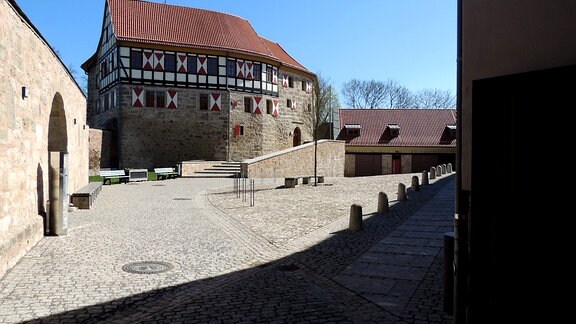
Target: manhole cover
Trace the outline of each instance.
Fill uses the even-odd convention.
[[[141,262],[135,262],[127,264],[122,267],[122,270],[130,273],[141,274],[153,274],[165,272],[173,269],[173,267],[170,263],[158,261],[143,261]]]

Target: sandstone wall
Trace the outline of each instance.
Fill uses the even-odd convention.
[[[241,162],[243,176],[250,178],[278,178],[314,174],[314,141],[300,146],[287,149],[252,159],[245,160]],[[322,175],[328,177],[340,177],[344,176],[345,145],[345,141],[323,140],[319,140],[317,148],[317,169],[318,175]]]
[[[86,100],[82,92],[69,73],[50,47],[12,6],[12,2],[0,1],[0,76],[1,80],[0,97],[0,277],[40,240],[44,232],[42,215],[46,210],[46,200],[48,200],[48,159],[49,133],[52,138],[51,145],[69,151],[69,194],[88,183],[88,135],[89,129],[86,123]],[[22,87],[27,88],[27,97],[22,96]],[[50,121],[51,112],[53,116],[52,128]]]

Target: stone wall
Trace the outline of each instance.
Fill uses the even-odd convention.
[[[345,154],[345,171],[344,175],[347,177],[351,177],[355,176],[355,169],[356,165],[355,163],[356,159],[356,155],[354,154]]]
[[[278,178],[314,174],[314,152],[315,148],[314,141],[300,146],[287,149],[252,159],[241,161],[242,173],[245,177],[252,178]],[[345,142],[332,140],[319,140],[317,148],[317,170],[318,174],[328,177],[344,177]]]
[[[86,124],[86,100],[83,93],[63,64],[35,29],[20,14],[13,1],[0,1],[0,76],[1,80],[0,95],[0,177],[0,277],[43,237],[43,216],[46,212],[48,196],[48,147],[69,151],[69,194],[88,183],[88,138],[89,128]],[[27,97],[22,96],[23,86],[27,89]]]
[[[201,171],[207,168],[209,168],[219,163],[220,162],[214,161],[185,161],[179,164],[178,165],[178,166],[180,170],[180,175],[183,177],[188,177],[193,176],[195,172]]]
[[[310,120],[311,113],[308,108],[312,95],[298,88],[281,88],[279,97],[258,94],[204,89],[186,89],[178,88],[178,105],[176,109],[144,107],[132,107],[132,85],[119,84],[106,91],[118,93],[116,103],[105,111],[101,109],[94,117],[93,124],[96,128],[117,131],[120,158],[116,167],[127,168],[150,168],[174,165],[182,161],[198,160],[239,161],[267,154],[293,146],[293,135],[296,127],[300,128],[302,143],[312,139]],[[221,111],[199,110],[199,94],[212,94],[217,93],[221,95]],[[244,100],[256,96],[263,98],[262,115],[245,111]],[[266,101],[278,100],[278,116],[274,116],[266,110]],[[172,88],[146,86],[145,90],[165,91]],[[286,107],[288,97],[296,102],[296,107],[291,108]],[[243,134],[239,135],[234,132],[237,125],[243,127]],[[106,159],[102,158],[102,163],[106,164]]]

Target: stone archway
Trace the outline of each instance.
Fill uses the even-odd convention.
[[[299,127],[296,127],[293,132],[293,146],[295,147],[301,145],[301,131]]]
[[[66,234],[67,222],[67,208],[68,203],[67,176],[67,157],[68,145],[67,122],[62,96],[57,92],[53,99],[50,113],[48,131],[48,180],[49,214],[45,217],[44,228],[45,234],[50,235],[61,235]]]
[[[56,93],[53,99],[52,104],[50,115],[49,123],[48,136],[48,151],[57,151],[66,152],[68,144],[66,123],[66,119],[63,100],[61,95],[58,93]]]

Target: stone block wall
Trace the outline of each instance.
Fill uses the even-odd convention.
[[[64,149],[69,152],[69,194],[88,183],[88,138],[89,128],[86,124],[86,97],[63,64],[27,19],[21,15],[14,1],[0,1],[0,76],[2,85],[0,89],[0,171],[0,277],[41,239],[44,233],[42,215],[46,212],[48,196],[48,157],[49,137],[59,136],[57,144],[53,141],[50,145]],[[27,89],[27,96],[23,98],[22,91],[23,86]],[[50,127],[51,114],[53,114],[53,123]]]
[[[355,176],[356,159],[356,155],[354,154],[345,154],[345,169],[344,176],[348,177],[352,177]]]
[[[300,146],[287,149],[252,159],[241,161],[242,173],[245,177],[252,178],[278,178],[314,174],[314,141]],[[318,174],[328,177],[344,177],[345,142],[332,140],[319,140],[317,148],[317,170]]]
[[[201,171],[207,168],[209,168],[219,163],[220,162],[214,161],[184,161],[177,166],[180,168],[180,175],[183,177],[188,177],[193,176],[195,172]]]

